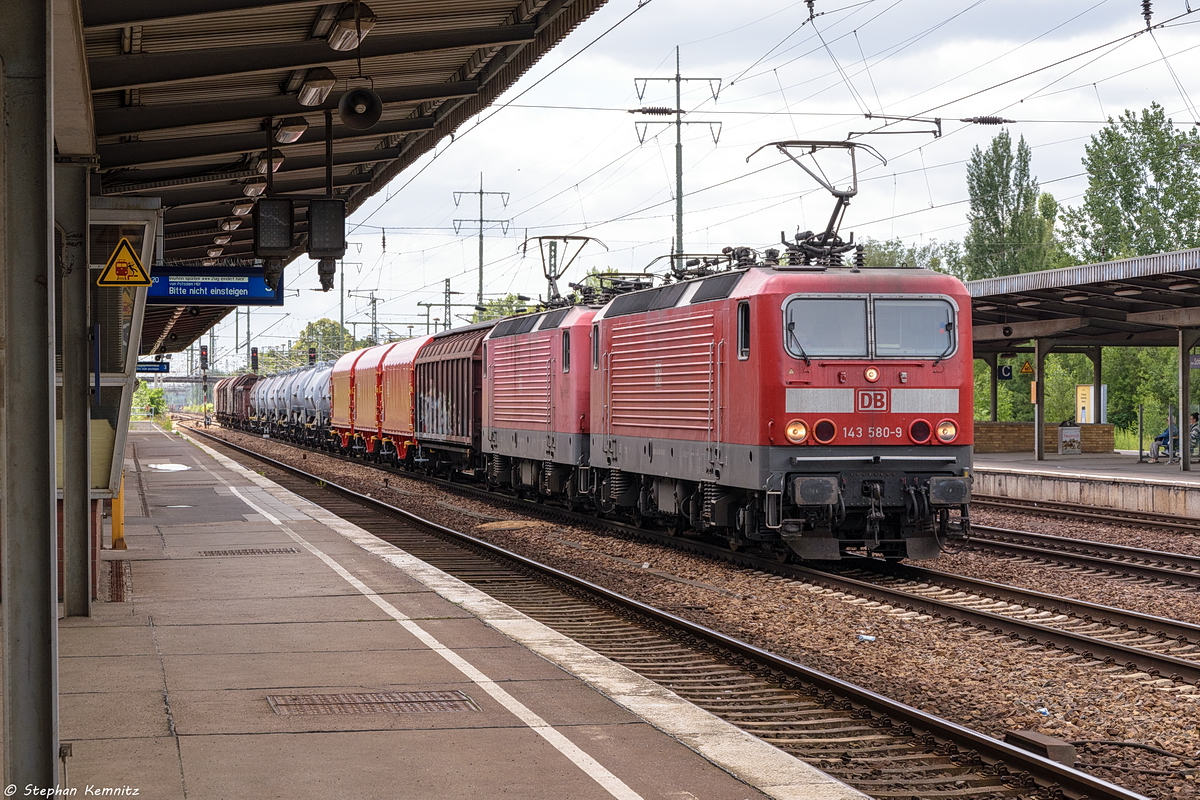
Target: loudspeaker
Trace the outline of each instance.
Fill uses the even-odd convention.
[[[378,122],[381,116],[383,106],[379,95],[370,89],[359,87],[346,92],[339,101],[338,114],[340,119],[346,126],[356,130],[365,130],[370,128]]]

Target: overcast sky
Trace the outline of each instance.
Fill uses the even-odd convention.
[[[1200,17],[1185,0],[1153,1],[1153,35],[1147,32],[1139,0],[815,0],[812,21],[806,3],[768,0],[610,0],[488,110],[471,120],[352,216],[345,268],[345,320],[367,336],[372,291],[382,332],[424,332],[427,303],[442,303],[443,280],[450,279],[454,303],[474,305],[478,279],[478,196],[463,192],[487,191],[484,202],[485,223],[484,290],[489,297],[513,293],[544,297],[547,290],[536,248],[520,253],[525,235],[587,235],[604,242],[586,247],[561,283],[580,279],[591,266],[638,272],[671,249],[674,234],[675,126],[651,123],[640,145],[636,122],[672,119],[627,113],[641,106],[675,106],[675,47],[679,47],[687,125],[683,126],[684,244],[686,252],[716,252],[725,246],[776,247],[781,230],[823,229],[833,208],[833,197],[771,147],[746,160],[761,145],[787,139],[840,140],[887,124],[866,114],[942,118],[940,138],[929,121],[893,122],[883,130],[912,132],[855,137],[877,149],[887,163],[859,155],[859,193],[846,213],[841,234],[911,244],[962,239],[967,227],[965,164],[975,146],[986,147],[1000,128],[961,123],[960,117],[1002,116],[1016,121],[1006,128],[1033,148],[1032,168],[1042,187],[1065,205],[1078,204],[1085,186],[1080,159],[1091,135],[1126,109],[1140,111],[1157,100],[1181,129],[1196,123],[1200,98]],[[302,257],[287,268],[288,305],[252,312],[253,344],[261,349],[286,344],[315,318],[339,319],[339,292],[316,293],[316,266]],[[218,367],[244,364],[245,314],[239,323],[241,359],[223,361],[234,345],[232,315],[218,330]],[[849,162],[843,152],[827,151],[820,163],[836,184],[846,186]]]

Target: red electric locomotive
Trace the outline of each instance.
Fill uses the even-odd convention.
[[[753,546],[812,559],[837,559],[845,549],[867,549],[890,558],[935,558],[940,538],[961,532],[967,523],[973,410],[969,298],[963,285],[951,276],[924,270],[781,264],[769,259],[768,263],[619,296],[594,317],[593,327],[590,459],[594,492],[602,511],[623,509],[674,528],[724,536],[734,548]]]

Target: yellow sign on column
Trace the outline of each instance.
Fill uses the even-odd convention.
[[[1031,375],[1035,373],[1033,366],[1029,360],[1026,360],[1020,369],[1020,374],[1025,375]]]
[[[148,272],[143,266],[135,250],[127,238],[122,237],[108,260],[104,269],[96,281],[97,286],[115,287],[136,286],[150,286],[151,280]]]

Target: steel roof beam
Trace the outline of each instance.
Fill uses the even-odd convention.
[[[166,104],[95,110],[96,135],[101,137],[210,124],[257,120],[269,117],[299,116],[336,108],[341,95],[332,93],[323,105],[308,107],[299,105],[296,95],[283,95],[268,98],[236,99],[207,102]],[[473,80],[376,89],[384,104],[411,103],[469,97],[479,92],[480,81]]]
[[[230,180],[230,174],[242,178],[260,173],[250,167],[240,172],[225,172],[196,175],[194,171],[185,173],[180,170],[132,170],[120,173],[121,181],[104,186],[101,194],[114,195],[149,191],[153,189],[169,190],[172,186],[197,185]],[[394,148],[384,148],[334,154],[334,167],[356,166],[393,160],[400,152]],[[286,157],[282,168],[275,173],[275,180],[295,176],[300,173],[325,169],[325,155]]]
[[[189,186],[183,191],[172,193],[160,190],[153,195],[161,198],[163,207],[194,206],[235,202],[240,199],[244,199],[240,184],[221,187],[194,188]],[[273,187],[273,195],[286,195],[299,192],[315,192],[324,190],[325,180],[323,175],[304,180],[284,181],[275,181]],[[334,188],[360,185],[370,182],[372,176],[368,174],[347,175],[334,178]]]
[[[213,240],[216,235],[228,235],[232,237],[231,241],[222,247],[233,248],[246,244],[253,245],[253,228],[240,228],[235,233],[226,233],[216,229],[208,229],[178,234],[169,235],[165,241],[165,247],[168,252],[176,252],[190,248],[206,248],[218,246]],[[297,221],[292,229],[296,233],[307,233],[309,229],[307,221]]]
[[[203,222],[216,222],[234,216],[232,210],[232,204],[236,200],[230,199],[228,205],[213,204],[208,206],[181,208],[167,208],[164,212],[164,229],[167,234],[178,233],[178,226],[191,225]],[[297,218],[307,213],[307,206],[302,203],[298,203],[295,208]],[[250,225],[248,220],[243,224]]]
[[[328,0],[122,0],[118,3],[111,0],[82,0],[83,25],[88,30],[146,24],[182,18],[243,11],[248,12],[264,8],[295,7],[315,7],[325,5]]]
[[[1133,313],[1128,315],[1128,319],[1132,322],[1162,326],[1181,328],[1188,327],[1200,327],[1200,307],[1177,308]]]
[[[227,78],[235,75],[293,69],[366,59],[433,51],[527,43],[535,38],[535,26],[531,24],[513,25],[367,37],[356,50],[334,51],[322,40],[257,45],[252,47],[229,47],[158,53],[138,53],[89,59],[88,64],[93,92],[135,88],[210,78]]]
[[[265,151],[265,137],[263,133],[251,133],[193,137],[177,139],[131,142],[99,146],[97,150],[102,170],[187,159]],[[345,126],[334,126],[333,133],[334,142],[367,139],[378,140],[393,134],[430,130],[435,124],[434,117],[411,117],[400,120],[382,121],[366,131],[355,130]],[[296,144],[319,144],[325,142],[324,126],[309,128]],[[276,147],[285,158],[287,145]]]

